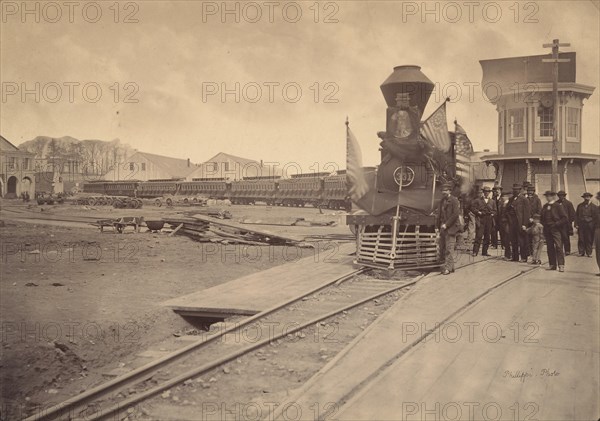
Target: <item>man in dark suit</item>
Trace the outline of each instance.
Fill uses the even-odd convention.
[[[578,251],[580,256],[592,257],[592,252],[594,237],[594,216],[597,211],[597,206],[593,204],[590,200],[593,196],[591,193],[587,192],[580,196],[585,200],[579,204],[576,210],[575,228],[578,230]]]
[[[491,189],[487,186],[482,189],[483,195],[474,201],[472,208],[476,218],[476,234],[472,252],[473,256],[477,256],[482,239],[483,238],[482,256],[489,256],[488,251],[494,223],[494,219],[497,213],[497,206],[495,200],[491,198]]]
[[[527,183],[527,198],[529,202],[530,206],[530,211],[531,215],[537,214],[541,214],[542,206],[541,201],[539,197],[535,192],[535,187],[531,183]],[[528,235],[529,250],[529,254],[532,255],[533,253],[533,242],[532,235]],[[527,223],[528,228],[533,224],[533,220],[530,218],[528,225]]]
[[[561,234],[565,255],[570,255],[571,249],[570,236],[574,235],[573,228],[573,224],[575,220],[575,209],[573,203],[566,198],[566,192],[561,190],[557,193],[558,197],[557,203],[563,205],[566,212],[568,218],[568,222],[563,227]]]
[[[500,210],[502,199],[502,186],[494,186],[492,189],[492,198],[496,204],[496,215],[494,219],[494,225],[492,231],[491,242],[492,248],[497,248],[499,244],[504,245],[502,238],[503,238],[503,234],[501,230],[500,217]]]
[[[568,216],[564,206],[557,202],[556,192],[546,191],[544,195],[548,202],[543,206],[540,220],[544,228],[544,234],[546,241],[548,258],[550,267],[549,270],[556,270],[558,265],[559,272],[564,272],[565,258],[562,241],[562,232],[568,223]]]
[[[537,214],[541,214],[542,205],[541,200],[537,194],[535,192],[535,188],[533,185],[529,184],[527,188],[527,197],[529,201],[530,205],[530,210],[532,215]]]
[[[512,253],[512,261],[519,261],[519,254],[522,262],[526,263],[529,252],[529,244],[526,230],[526,226],[529,222],[531,216],[529,202],[524,193],[524,188],[519,184],[513,184],[513,195],[509,200],[506,209],[509,224]]]
[[[499,221],[501,244],[504,249],[504,260],[511,260],[512,256],[511,244],[510,229],[510,222],[508,217],[507,208],[509,201],[508,193],[503,193],[500,198],[498,207],[499,211],[498,220]]]
[[[438,210],[438,218],[436,222],[436,227],[438,228],[440,237],[440,252],[441,256],[444,261],[442,272],[443,276],[455,271],[454,264],[454,258],[456,238],[459,228],[458,224],[460,211],[460,206],[457,198],[452,195],[451,192],[453,187],[453,183],[447,183],[442,186],[443,199],[440,202]]]

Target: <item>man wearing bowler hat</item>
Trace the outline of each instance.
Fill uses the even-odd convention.
[[[436,223],[440,236],[440,252],[441,256],[444,261],[442,272],[444,276],[454,271],[454,257],[456,238],[459,228],[458,224],[459,222],[460,206],[457,198],[451,194],[453,186],[453,183],[447,183],[442,186],[443,199],[440,202],[438,210],[438,217]]]
[[[574,235],[573,228],[573,223],[575,220],[575,209],[573,203],[566,198],[566,192],[562,190],[557,193],[558,197],[557,203],[561,204],[564,208],[567,214],[568,219],[568,223],[564,225],[563,229],[561,232],[562,239],[565,255],[570,255],[571,249],[570,236]]]
[[[519,255],[522,262],[526,263],[529,252],[529,247],[528,236],[526,230],[526,226],[529,222],[531,216],[529,202],[525,196],[523,187],[519,184],[513,184],[513,195],[509,200],[506,207],[506,212],[509,223],[510,237],[512,256],[512,261],[519,261]]]
[[[483,238],[482,256],[489,256],[488,252],[494,221],[497,211],[495,200],[491,198],[491,188],[486,186],[482,190],[483,195],[474,201],[472,208],[472,210],[476,217],[476,233],[472,252],[473,256],[477,256]]]
[[[552,191],[547,191],[543,194],[548,202],[543,206],[540,220],[544,228],[544,236],[546,240],[548,258],[550,267],[549,270],[555,270],[558,268],[559,272],[564,272],[565,258],[562,241],[562,233],[564,226],[568,224],[568,216],[564,206],[558,203],[556,193]]]
[[[597,206],[590,201],[593,196],[591,193],[587,192],[580,196],[585,200],[578,205],[576,210],[575,227],[578,232],[578,251],[580,256],[584,256],[591,257],[594,237],[594,216],[597,211]]]

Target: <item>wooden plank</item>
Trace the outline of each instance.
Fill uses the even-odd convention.
[[[178,225],[172,232],[168,234],[168,236],[172,236],[180,230],[184,225],[184,223],[182,223]]]
[[[355,244],[340,244],[336,255],[327,259],[323,256],[316,255],[312,249],[306,249],[308,256],[296,261],[271,268],[267,270],[245,276],[220,285],[167,301],[161,304],[177,311],[199,314],[217,312],[224,314],[253,314],[298,295],[304,291],[308,291],[323,282],[328,278],[334,279],[350,274],[356,270],[352,265],[353,257],[349,254],[355,250]]]

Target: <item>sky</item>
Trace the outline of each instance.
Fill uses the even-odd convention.
[[[398,64],[420,65],[425,75],[439,86],[427,105],[425,118],[442,102],[444,95],[461,95],[446,106],[449,128],[455,117],[467,132],[476,150],[497,150],[497,111],[481,92],[482,71],[478,60],[547,53],[541,45],[557,38],[572,45],[562,50],[577,52],[577,83],[600,87],[600,22],[598,1],[478,2],[327,1],[271,2],[154,1],[108,2],[23,2],[1,0],[0,76],[3,90],[0,105],[0,133],[16,145],[40,135],[55,137],[72,136],[81,139],[121,140],[137,150],[203,162],[220,151],[265,162],[296,163],[305,171],[325,170],[329,163],[345,167],[346,117],[361,146],[365,166],[379,163],[377,131],[385,130],[386,105],[379,87]],[[583,152],[600,153],[600,94],[598,90],[583,104]]]

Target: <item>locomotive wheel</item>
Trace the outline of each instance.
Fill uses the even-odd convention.
[[[109,196],[109,197],[106,198],[106,205],[110,206],[112,205],[114,200],[113,199],[113,198]]]
[[[184,204],[189,204],[189,199],[187,198],[186,197],[183,201]]]
[[[104,197],[100,197],[98,200],[98,205],[106,205],[106,201]]]
[[[198,203],[198,198],[196,197],[193,198],[193,203]]]
[[[113,201],[113,207],[116,208],[122,208],[122,204],[121,200],[117,199]]]
[[[172,207],[173,206],[173,202],[171,198],[167,198],[169,199],[166,199],[166,203],[168,207]]]
[[[162,201],[159,199],[155,199],[154,204],[154,205],[158,207],[162,207]]]
[[[87,201],[87,205],[92,206],[94,206],[96,203],[96,199],[92,197],[89,197]]]

